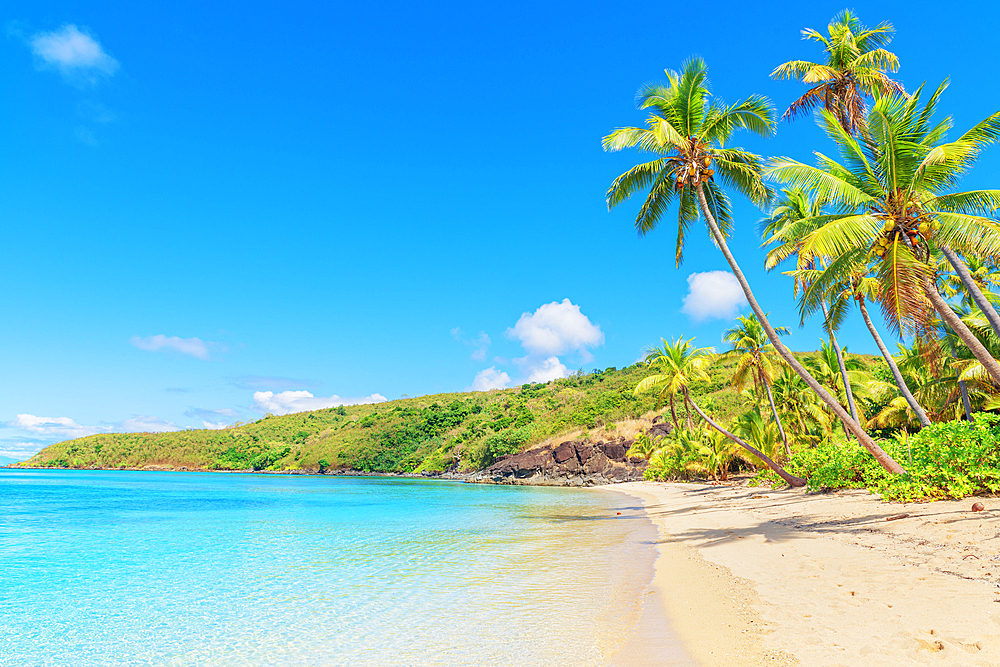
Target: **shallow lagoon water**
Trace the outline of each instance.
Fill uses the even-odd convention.
[[[416,479],[321,477],[196,473],[0,469],[0,665],[605,665],[633,634],[651,577],[654,526],[633,511],[616,515],[625,496],[591,490],[475,485]]]

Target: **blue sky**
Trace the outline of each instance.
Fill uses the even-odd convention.
[[[801,27],[824,28],[841,3],[713,4],[710,17],[667,3],[514,3],[489,5],[422,3],[197,3],[14,2],[5,3],[0,80],[0,212],[3,222],[0,340],[0,455],[23,456],[57,440],[96,431],[186,428],[256,419],[263,413],[457,390],[585,369],[632,364],[658,337],[695,336],[700,345],[717,345],[729,321],[682,310],[691,275],[728,269],[701,229],[690,236],[684,266],[674,268],[671,224],[639,239],[632,226],[638,201],[607,212],[603,194],[613,178],[639,160],[635,153],[605,154],[599,140],[615,127],[642,123],[633,101],[635,90],[696,53],[708,61],[714,94],[728,101],[763,92],[782,110],[803,87],[767,78],[774,65],[793,58],[819,59],[817,47],[799,39]],[[906,87],[953,78],[941,107],[962,128],[1000,108],[1000,97],[993,89],[997,10],[986,3],[943,14],[936,4],[854,3],[865,23],[893,22]],[[737,199],[734,251],[776,324],[797,325],[788,278],[763,273],[755,207]],[[774,139],[742,138],[735,142],[757,152],[809,160],[812,149],[828,149],[815,123],[806,119],[780,126]],[[876,352],[859,318],[852,317],[840,336],[852,351]],[[967,179],[968,186],[994,187],[999,155],[993,150]],[[821,333],[812,322],[788,338],[793,349],[815,349]],[[714,299],[725,293],[709,277],[696,278]]]

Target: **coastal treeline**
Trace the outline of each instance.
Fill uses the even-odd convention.
[[[656,390],[694,410],[698,425],[677,422],[668,443],[642,443],[650,458],[649,475],[660,478],[698,474],[725,475],[737,452],[793,485],[866,486],[896,498],[941,497],[1000,490],[996,417],[986,412],[1000,406],[1000,318],[995,309],[1000,251],[1000,190],[963,190],[959,185],[985,148],[1000,138],[1000,111],[955,134],[952,120],[937,110],[946,98],[947,83],[908,91],[891,76],[900,69],[897,56],[887,49],[895,31],[889,22],[868,29],[853,12],[843,11],[829,25],[826,34],[806,28],[802,37],[817,43],[823,56],[818,62],[792,60],[773,69],[772,78],[804,81],[808,90],[786,108],[783,120],[814,114],[826,137],[812,164],[783,156],[765,158],[729,144],[738,130],[769,137],[779,122],[773,103],[756,94],[728,106],[709,93],[706,63],[693,57],[663,83],[644,86],[637,95],[639,109],[647,111],[645,127],[621,127],[603,138],[606,151],[634,148],[653,157],[616,178],[606,193],[609,209],[640,193],[645,197],[634,223],[640,236],[650,232],[677,209],[676,262],[679,267],[691,224],[702,221],[738,280],[753,313],[727,332],[728,356],[739,359],[733,384],[751,397],[754,407],[731,423],[722,423],[690,398],[687,388],[716,358],[712,351],[678,338],[648,352],[651,375],[637,385],[637,393]],[[735,225],[729,194],[744,196],[767,213],[759,222],[766,270],[783,268],[790,277],[788,298],[796,303],[802,321],[818,316],[827,336],[817,357],[805,364],[780,341],[787,329],[772,325],[726,242]],[[836,337],[849,312],[859,313],[883,360],[872,375],[848,356]],[[893,354],[874,320],[901,343]]]

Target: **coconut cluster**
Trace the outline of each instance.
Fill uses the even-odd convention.
[[[899,224],[894,220],[887,221],[883,226],[880,234],[873,245],[873,252],[880,258],[884,257],[888,249],[897,239],[906,242],[912,247],[916,247],[919,238],[929,240],[933,233],[941,228],[941,222],[923,217],[906,221],[910,224]]]
[[[676,187],[679,191],[686,185],[696,186],[706,182],[710,179],[715,172],[711,166],[713,158],[709,155],[704,155],[693,159],[677,168],[675,173],[676,181]]]

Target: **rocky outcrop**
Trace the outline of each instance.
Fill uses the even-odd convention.
[[[616,440],[593,443],[577,441],[568,441],[502,457],[486,469],[469,474],[465,480],[472,482],[506,484],[564,486],[589,486],[641,480],[647,463],[642,457],[629,457],[627,452],[632,443],[623,437]]]

